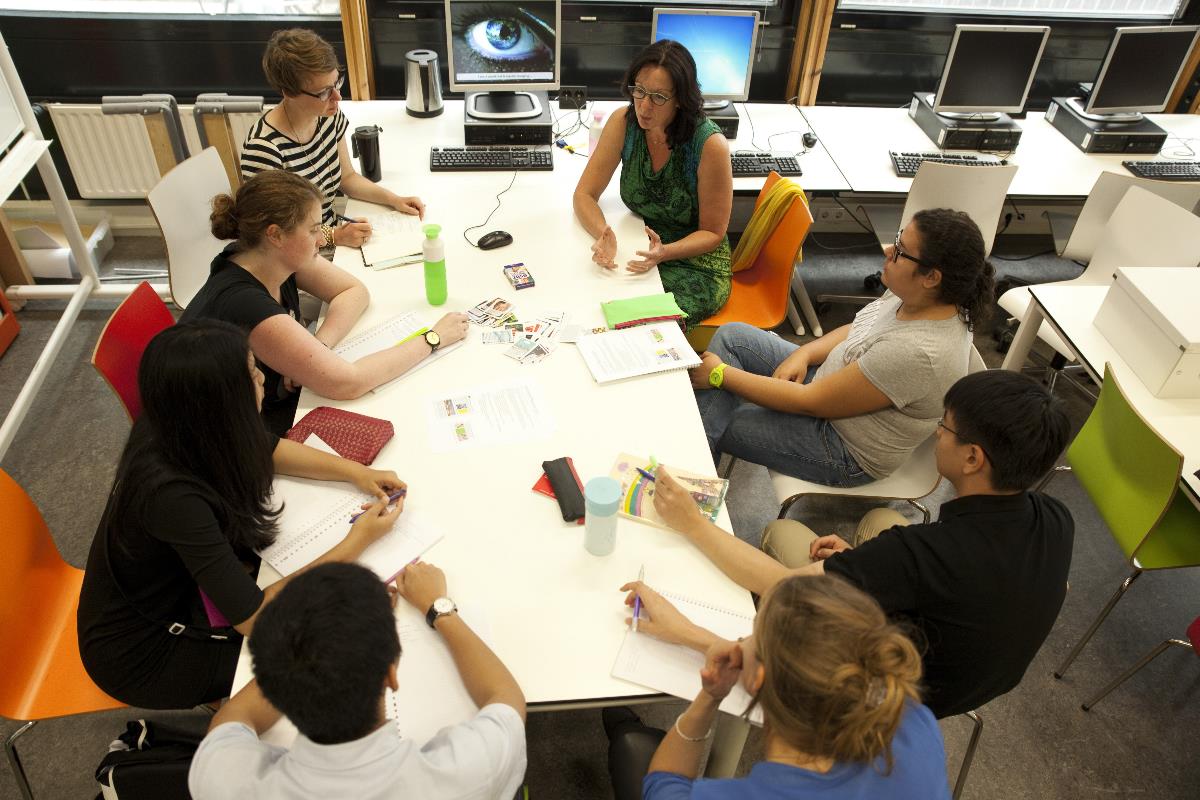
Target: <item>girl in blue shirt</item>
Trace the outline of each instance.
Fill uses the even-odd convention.
[[[944,746],[935,718],[919,701],[920,657],[911,641],[886,619],[876,601],[835,576],[796,577],[778,583],[766,596],[756,620],[754,635],[744,641],[719,643],[710,649],[702,675],[702,690],[657,747],[643,785],[645,800],[705,799],[778,800],[785,798],[870,798],[874,800],[893,798],[949,798]],[[763,710],[766,758],[741,779],[696,780],[718,706],[739,679]]]

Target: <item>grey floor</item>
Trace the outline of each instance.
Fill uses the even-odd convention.
[[[1050,673],[1123,577],[1128,567],[1086,495],[1069,476],[1058,479],[1050,490],[1070,506],[1077,526],[1069,593],[1058,622],[1018,688],[982,709],[986,727],[964,796],[970,800],[1036,798],[1197,798],[1200,784],[1200,659],[1181,649],[1170,651],[1088,714],[1080,710],[1080,702],[1164,637],[1179,637],[1200,609],[1200,578],[1196,571],[1177,570],[1144,576],[1120,604],[1063,680],[1055,680]],[[66,560],[82,567],[129,426],[122,409],[87,361],[114,302],[91,301],[74,328],[31,413],[2,463],[40,507]],[[586,800],[611,796],[605,769],[606,746],[597,710],[530,716],[528,784],[533,798]],[[94,768],[133,710],[45,721],[21,740],[21,750],[38,798],[87,798],[95,795]],[[819,235],[805,247],[805,280],[812,293],[857,291],[861,275],[879,268],[878,252],[860,238]],[[0,415],[6,414],[61,312],[62,303],[36,301],[20,312],[21,335],[0,361]],[[735,533],[753,541],[777,508],[764,468],[740,463],[734,468],[729,503]],[[821,531],[850,532],[866,504],[812,498],[799,504],[792,513]],[[1080,268],[1048,256],[1021,261],[995,261],[1001,273],[1048,279],[1072,277]],[[149,239],[121,239],[105,266],[162,263],[161,242]],[[970,728],[965,717],[943,721],[950,775],[956,775]],[[1086,417],[1090,403],[1072,387],[1060,389],[1077,426]],[[673,703],[647,707],[644,715],[655,724],[667,725],[682,705]],[[1002,242],[996,254],[1038,252],[1048,241]],[[0,767],[0,800],[19,797],[6,767]],[[988,336],[980,334],[976,342],[992,367],[1001,360]],[[752,733],[741,767],[744,771],[761,753],[761,739]],[[849,318],[849,307],[833,307],[825,317],[827,330]],[[0,719],[0,734],[7,737],[18,724]],[[170,715],[204,724],[195,711]],[[944,485],[934,503],[948,499]]]

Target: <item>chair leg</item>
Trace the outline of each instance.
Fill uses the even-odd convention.
[[[735,456],[728,456],[728,462],[726,467],[723,471],[719,471],[719,476],[724,479],[729,479],[730,476],[738,460]]]
[[[8,760],[15,779],[18,784],[23,800],[34,800],[31,788],[15,747],[17,739],[33,727],[37,721],[29,721],[17,730],[6,740],[5,749]]]
[[[923,514],[923,521],[925,524],[929,524],[931,520],[931,512],[926,506],[916,500],[908,499],[906,502],[918,509]]]
[[[1179,639],[1171,639],[1162,642],[1130,668],[1119,676],[1092,698],[1081,705],[1082,710],[1089,711],[1101,700],[1126,680],[1145,666],[1162,653],[1172,646],[1178,646],[1191,650],[1192,646],[1189,642]]]
[[[983,730],[983,721],[977,710],[964,713],[973,721],[974,726],[955,785],[952,796],[953,800],[959,800],[965,785],[977,746]]]
[[[781,504],[777,519],[786,519],[790,509],[795,502],[805,495],[802,494],[795,494],[788,498]]]
[[[786,317],[788,322],[795,332],[796,336],[804,336],[806,331],[803,322],[800,317],[793,298],[789,295],[786,308]]]
[[[1072,649],[1064,661],[1053,673],[1055,678],[1061,679],[1073,661],[1124,594],[1142,573],[1142,569],[1137,569],[1128,576],[1121,584],[1081,639]]]
[[[804,315],[814,336],[819,337],[823,336],[823,330],[811,299],[801,277],[798,272],[794,271],[791,280],[791,289],[794,294],[798,304]]]

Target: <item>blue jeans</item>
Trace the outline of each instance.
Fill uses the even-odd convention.
[[[707,389],[694,392],[715,464],[723,452],[803,480],[838,487],[853,487],[871,482],[874,478],[860,467],[829,420],[766,409],[727,391]],[[773,334],[743,323],[731,323],[720,326],[707,348],[728,365],[754,374],[770,376],[778,365],[799,347]],[[817,369],[811,366],[803,383],[810,383]]]

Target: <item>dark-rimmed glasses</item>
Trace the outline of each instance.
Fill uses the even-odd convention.
[[[316,93],[307,91],[302,89],[299,91],[303,94],[325,102],[328,101],[332,94],[335,90],[340,91],[344,83],[346,75],[345,71],[339,71],[338,76],[335,82],[332,86],[327,87]]]
[[[631,97],[636,100],[644,99],[648,97],[654,105],[661,106],[673,99],[672,97],[658,92],[651,91],[640,85],[632,85],[627,87],[628,92]]]
[[[978,446],[989,461],[993,461],[990,455],[984,447],[977,442],[971,441],[964,437],[956,431],[950,428],[945,422],[944,418],[938,420],[937,426],[943,429],[957,438],[961,442]]]
[[[933,269],[932,265],[910,254],[903,250],[900,243],[902,234],[904,229],[899,229],[896,234],[890,259],[895,263],[900,258],[905,258],[927,269]]]

